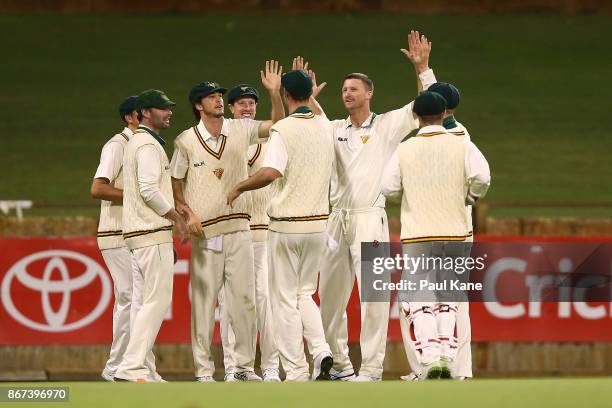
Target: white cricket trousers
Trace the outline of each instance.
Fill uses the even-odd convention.
[[[467,374],[463,362],[458,366],[457,361],[459,337],[459,304],[470,305],[461,299],[467,298],[465,294],[455,292],[449,289],[432,290],[428,288],[416,291],[407,291],[398,293],[402,314],[408,318],[401,329],[407,334],[412,345],[406,349],[409,361],[416,357],[416,364],[411,360],[411,365],[417,374],[421,372],[421,366],[440,358],[444,358],[452,362],[451,370],[454,376],[471,376],[471,365]],[[472,242],[435,241],[404,244],[403,249],[404,256],[443,261],[440,265],[428,262],[419,266],[416,270],[403,270],[402,279],[413,281],[417,286],[423,279],[440,283],[458,278],[454,268],[446,266],[448,260],[463,260],[470,254]],[[469,325],[469,309],[464,312],[461,335],[464,341],[470,339],[465,331],[465,324]],[[462,375],[457,372],[454,368],[462,368]],[[466,359],[464,354],[461,359]]]
[[[255,298],[257,318],[257,329],[259,333],[259,344],[261,356],[261,370],[272,369],[278,369],[279,365],[279,355],[274,334],[271,307],[269,299],[268,276],[267,242],[254,242],[252,243],[253,249],[253,261],[255,280]],[[220,323],[220,329],[224,356],[225,374],[235,373],[234,362],[233,349],[235,341],[235,336],[234,332],[229,324],[229,315],[227,306],[224,299],[224,288],[222,288],[219,295]]]
[[[464,377],[469,378],[473,377],[472,368],[471,337],[471,323],[469,313],[469,302],[458,302],[457,325],[457,331],[458,343],[457,356],[450,366],[453,377]],[[398,302],[400,325],[403,342],[404,347],[411,370],[415,373],[420,373],[423,367],[420,362],[418,353],[420,353],[416,346],[416,338],[414,337],[411,319],[408,317],[403,308],[401,302]]]
[[[151,354],[154,343],[164,318],[171,306],[172,299],[174,264],[173,243],[165,243],[131,250],[137,265],[139,274],[142,279],[142,305],[135,315],[131,329],[129,342],[123,359],[119,365],[115,376],[119,378],[129,380],[148,379],[149,371],[146,364],[147,356]]]
[[[316,292],[320,259],[326,243],[326,233],[291,234],[268,231],[269,288],[272,311],[281,361],[288,381],[308,381],[311,377],[304,351],[304,336],[308,339],[310,354],[315,357],[322,352],[330,352],[329,346],[326,342],[319,309],[311,296]]]
[[[255,282],[253,270],[253,253],[250,231],[240,231],[222,235],[222,247],[220,251],[202,248],[201,240],[192,238],[192,247],[190,269],[192,297],[191,331],[192,347],[196,377],[212,376],[215,370],[211,347],[215,324],[215,310],[220,290],[224,287],[224,299],[228,312],[228,322],[236,336],[233,351],[235,372],[254,371],[256,340],[256,316],[254,299],[255,293]]]
[[[109,375],[114,376],[127,348],[130,337],[130,333],[136,314],[142,306],[143,279],[138,268],[136,261],[127,247],[101,250],[101,254],[110,273],[114,284],[113,331],[113,338],[108,359],[104,369]],[[155,358],[151,350],[147,357],[145,363],[150,372],[148,377],[152,380],[158,380],[162,378],[156,373]]]
[[[333,208],[328,221],[327,233],[331,239],[322,254],[321,273],[319,292],[321,312],[326,338],[332,350],[335,370],[341,371],[353,369],[349,356],[347,319],[346,310],[356,277],[361,294],[361,242],[389,242],[389,236],[386,212],[383,208],[375,207],[358,210],[344,210]],[[389,314],[389,302],[361,302],[361,326],[360,341],[362,360],[359,374],[378,378],[382,377],[386,345]]]

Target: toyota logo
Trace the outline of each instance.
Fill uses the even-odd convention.
[[[76,252],[65,250],[49,250],[36,253],[23,258],[12,266],[5,276],[0,290],[2,302],[8,313],[16,320],[25,326],[37,330],[47,332],[67,332],[81,328],[96,320],[105,310],[111,297],[111,283],[104,269],[95,260]],[[95,306],[91,312],[78,320],[66,323],[70,309],[71,293],[94,283],[99,279],[101,286],[101,295]],[[23,314],[16,306],[12,297],[11,288],[15,279],[24,286],[41,294],[41,302],[43,318],[46,322],[35,321]],[[85,267],[85,271],[77,277],[72,278],[65,260],[81,263]],[[49,259],[40,278],[32,275],[28,268],[31,264]],[[59,308],[54,308],[51,303],[51,294],[56,298],[59,296],[61,300]],[[59,272],[60,279],[51,279],[55,273]]]

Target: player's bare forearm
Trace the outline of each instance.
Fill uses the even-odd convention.
[[[276,178],[281,177],[281,173],[275,169],[268,167],[261,167],[257,172],[247,179],[238,184],[235,189],[240,192],[249,191],[262,188],[272,183]]]
[[[122,204],[123,196],[123,190],[117,188],[110,184],[110,182],[106,179],[97,178],[93,180],[90,191],[92,198],[97,199],[109,201],[113,202],[115,204]]]
[[[326,115],[322,107],[316,99],[312,95],[310,98],[310,103],[312,110],[315,115],[319,115],[325,117],[326,117]]]
[[[183,193],[183,183],[184,183],[182,179],[176,179],[172,177],[171,179],[173,194],[174,201],[175,203],[175,207],[180,214],[184,207],[188,207],[185,201]]]
[[[271,119],[272,123],[275,123],[284,118],[285,118],[285,111],[280,92],[279,90],[270,91],[271,109]]]
[[[431,42],[423,35],[422,35],[417,31],[411,31],[408,35],[408,49],[401,49],[401,51],[411,62],[415,70],[417,78],[417,88],[419,95],[423,90],[423,86],[418,75],[430,69],[429,66],[429,58],[431,50]]]
[[[227,204],[231,206],[236,199],[244,192],[262,188],[270,184],[277,178],[283,175],[275,169],[267,167],[262,167],[254,174],[252,176],[236,185],[228,195],[227,200]]]
[[[271,90],[270,95],[272,107],[271,112],[271,119],[262,122],[259,127],[258,132],[258,137],[261,139],[267,139],[269,136],[270,130],[273,124],[285,117],[285,112],[284,107],[281,96],[279,91],[275,90]]]
[[[163,217],[173,222],[174,225],[177,229],[179,233],[182,242],[185,243],[189,237],[189,233],[188,228],[182,216],[172,207]]]

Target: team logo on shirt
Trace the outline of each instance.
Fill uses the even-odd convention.
[[[371,135],[362,135],[364,136],[360,136],[360,138],[363,144],[364,144],[369,140],[370,136]]]
[[[195,163],[194,162],[194,167],[199,167],[205,165],[205,162],[203,161]]]
[[[224,169],[222,168],[218,168],[214,170],[213,169],[213,173],[218,179],[222,179],[221,178],[224,172]]]
[[[348,140],[348,138],[338,137],[337,140],[343,142],[349,141]]]

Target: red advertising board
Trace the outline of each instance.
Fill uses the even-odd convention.
[[[113,294],[112,281],[97,247],[95,237],[75,238],[0,238],[0,345],[33,344],[99,344],[110,343],[111,337]],[[516,302],[503,302],[471,303],[472,341],[552,341],[569,342],[612,341],[612,302],[591,303],[585,302]],[[189,245],[183,246],[177,245],[179,259],[175,266],[173,302],[172,307],[163,324],[157,341],[161,343],[186,343],[190,342]],[[349,335],[351,341],[359,341],[359,303],[355,288],[348,307]],[[401,341],[397,303],[392,302],[391,318],[388,341]],[[528,253],[523,255],[526,263],[531,259]],[[219,342],[218,329],[214,340]],[[524,284],[518,279],[516,285]]]

